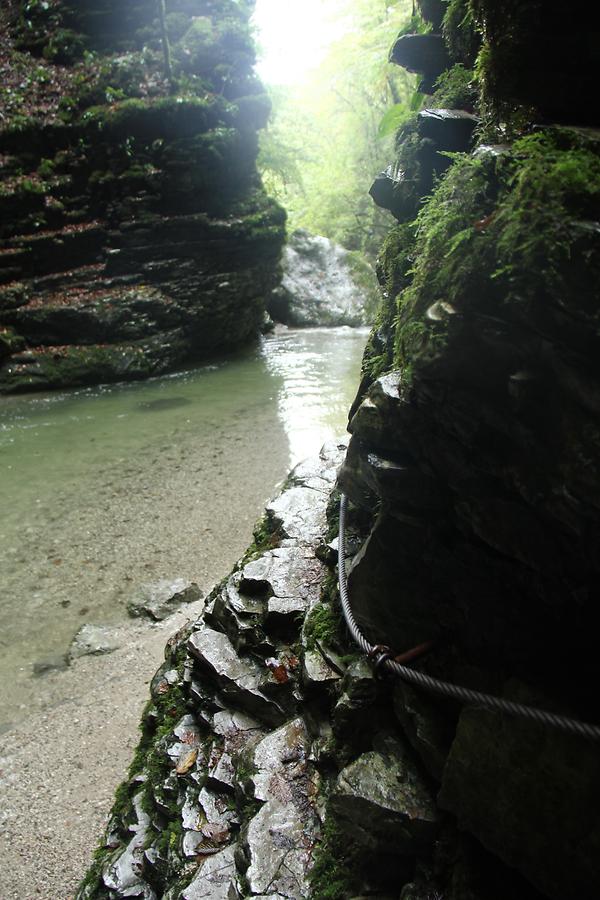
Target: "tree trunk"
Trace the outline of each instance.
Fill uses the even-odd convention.
[[[164,73],[169,82],[172,90],[173,86],[171,56],[166,24],[165,0],[157,0],[158,14],[160,27],[164,61]]]

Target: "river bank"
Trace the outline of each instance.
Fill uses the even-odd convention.
[[[126,771],[138,738],[137,728],[151,678],[162,660],[165,642],[187,619],[198,616],[203,602],[195,603],[158,625],[127,619],[126,599],[138,584],[176,575],[196,582],[206,592],[225,575],[247,547],[264,505],[295,462],[318,449],[323,440],[342,432],[358,374],[365,331],[346,329],[281,330],[256,348],[223,364],[148,382],[68,394],[5,399],[1,451],[8,468],[3,487],[7,501],[3,524],[2,561],[5,628],[0,693],[5,733],[0,735],[0,892],[3,900],[35,896],[44,900],[70,900],[89,863],[117,787]],[[68,669],[32,678],[33,662],[65,650],[78,625],[87,622],[109,622],[120,649],[108,655],[77,659]],[[19,554],[9,552],[21,540]]]
[[[116,631],[124,647],[107,656],[79,658],[67,671],[53,673],[38,681],[37,708],[13,730],[0,737],[0,780],[2,784],[2,802],[0,806],[0,883],[3,900],[22,900],[35,897],[41,900],[71,900],[93,854],[113,800],[113,793],[125,774],[138,739],[137,727],[147,698],[149,681],[162,660],[165,642],[202,604],[198,603],[156,626],[127,623]]]
[[[37,706],[38,680],[31,677],[34,665],[61,659],[76,631],[85,623],[116,625],[127,621],[127,603],[140,585],[178,577],[197,583],[205,593],[225,574],[251,541],[252,529],[265,504],[296,461],[317,451],[322,442],[343,431],[359,369],[365,331],[346,329],[296,331],[283,328],[253,348],[229,360],[139,384],[127,384],[25,398],[4,398],[0,410],[3,513],[0,525],[0,611],[4,625],[0,641],[0,733],[28,717]],[[324,383],[332,386],[326,395],[321,388]]]

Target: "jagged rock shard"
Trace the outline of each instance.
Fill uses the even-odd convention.
[[[438,832],[439,818],[434,799],[423,779],[406,757],[401,746],[393,739],[387,738],[382,744],[381,751],[367,752],[345,768],[340,774],[330,800],[330,813],[342,829],[348,832],[348,837],[370,849],[405,855],[417,854],[431,846]]]
[[[310,749],[310,740],[304,720],[297,718],[265,737],[255,748],[253,760],[257,771],[252,777],[255,798],[265,803],[250,822],[247,835],[248,854],[251,862],[246,875],[252,893],[264,893],[272,889],[290,900],[301,900],[310,894],[307,877],[312,860],[312,851],[319,832],[319,821],[312,802],[317,790],[317,775],[307,760]]]
[[[324,445],[319,456],[320,461],[325,464],[318,473],[313,463],[300,463],[292,472],[290,477],[295,484],[268,504],[266,508],[267,513],[283,533],[284,539],[301,545],[317,546],[326,526],[325,515],[330,489],[335,479],[335,474],[343,459],[344,445],[331,442]]]
[[[232,845],[205,859],[191,883],[182,891],[181,900],[229,900],[233,897],[238,896],[235,887],[236,873],[234,855],[236,846]]]
[[[174,613],[181,604],[194,602],[202,598],[203,593],[197,584],[189,582],[182,578],[172,580],[162,579],[154,583],[141,586],[135,596],[129,601],[127,608],[130,615],[134,617],[146,616],[156,621],[161,621]]]
[[[282,547],[267,552],[257,560],[246,565],[243,570],[240,590],[255,593],[262,591],[272,594],[267,601],[267,613],[286,617],[305,612],[318,598],[320,590],[320,581],[323,570],[321,563],[312,554],[300,548]]]
[[[129,826],[134,835],[124,850],[109,859],[102,869],[102,879],[106,888],[117,892],[117,896],[124,898],[128,897],[143,898],[143,900],[157,900],[157,896],[153,889],[141,879],[144,848],[148,842],[151,825],[150,817],[143,811],[141,799],[141,791],[133,798],[133,804],[136,816],[136,823]]]
[[[279,706],[264,695],[259,688],[263,676],[259,668],[250,662],[239,657],[227,636],[210,628],[203,627],[191,635],[188,642],[188,651],[206,667],[216,680],[224,698],[228,698],[235,704],[271,722],[282,720],[283,713]]]
[[[315,686],[326,683],[338,681],[341,677],[339,673],[329,665],[319,650],[315,649],[307,649],[304,654],[303,661],[303,679],[306,686]]]

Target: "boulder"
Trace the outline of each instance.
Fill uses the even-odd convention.
[[[379,740],[379,749],[365,753],[341,771],[329,800],[329,812],[349,839],[372,851],[395,853],[405,856],[417,855],[432,846],[439,828],[439,816],[434,799],[425,781],[417,771],[399,742],[390,737]]]

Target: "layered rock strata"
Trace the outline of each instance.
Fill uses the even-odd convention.
[[[250,4],[170,0],[166,5],[171,70],[165,73],[155,1],[124,5],[119,3],[56,3],[12,3],[3,12],[2,60],[6,83],[0,133],[0,391],[14,391],[144,377],[237,345],[257,334],[264,318],[264,299],[278,281],[278,259],[284,236],[284,213],[263,192],[256,172],[257,132],[268,116],[270,104],[252,70],[254,55],[249,28]]]

